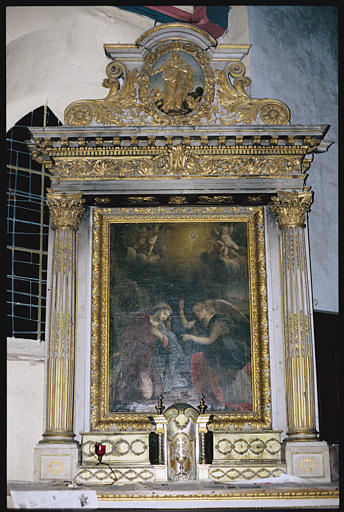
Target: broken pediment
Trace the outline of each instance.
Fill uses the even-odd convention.
[[[283,103],[275,99],[255,99],[250,97],[245,90],[251,83],[242,60],[249,53],[250,45],[222,45],[201,29],[185,24],[176,23],[161,25],[146,32],[133,45],[123,44],[104,44],[104,50],[111,61],[106,68],[106,77],[101,85],[109,90],[107,97],[100,99],[84,99],[75,101],[65,108],[65,124],[78,127],[103,125],[128,126],[170,125],[177,126],[214,125],[287,125],[290,119],[289,108]]]

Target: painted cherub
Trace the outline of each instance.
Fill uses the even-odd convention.
[[[233,224],[227,225],[220,225],[215,228],[214,233],[217,239],[217,244],[218,250],[220,257],[227,261],[233,258],[240,258],[239,251],[239,247],[234,241],[231,236],[233,232]]]

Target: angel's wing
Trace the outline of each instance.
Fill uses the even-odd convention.
[[[241,312],[238,308],[228,301],[223,299],[216,299],[211,301],[217,314],[225,316],[230,316],[234,318],[238,322],[249,323],[247,316]]]

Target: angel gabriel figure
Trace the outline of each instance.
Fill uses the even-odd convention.
[[[239,410],[252,410],[251,353],[249,319],[229,302],[223,299],[207,300],[195,303],[192,309],[196,319],[188,321],[184,314],[184,302],[182,298],[179,304],[180,310],[180,315],[183,326],[192,331],[181,336],[182,341],[192,341],[199,344],[201,350],[192,355],[191,364],[191,373],[195,393],[202,393],[213,406],[220,405],[226,409]]]

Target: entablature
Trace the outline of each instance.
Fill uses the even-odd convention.
[[[71,187],[90,194],[96,182],[100,194],[102,187],[107,192],[122,193],[135,187],[146,192],[177,192],[180,188],[189,192],[205,187],[214,192],[225,189],[250,191],[254,189],[272,191],[276,188],[302,188],[304,184],[314,153],[325,152],[331,143],[322,139],[328,130],[328,125],[312,126],[255,126],[234,128],[210,126],[206,128],[192,127],[127,127],[122,130],[107,126],[101,129],[64,127],[59,128],[31,129],[33,137],[28,143],[34,158],[45,165],[50,175],[53,188],[61,189]]]
[[[107,76],[102,85],[110,91],[105,99],[78,99],[65,108],[65,126],[31,129],[32,137],[28,144],[34,158],[45,166],[51,178],[53,190],[77,190],[87,194],[153,193],[180,193],[189,194],[201,192],[222,194],[226,190],[230,192],[251,193],[255,190],[268,193],[281,189],[303,189],[314,153],[326,151],[331,143],[324,140],[329,125],[291,125],[289,108],[279,100],[267,98],[253,99],[244,90],[251,84],[242,61],[248,54],[251,45],[222,45],[201,29],[179,22],[156,27],[146,32],[133,44],[104,44],[105,54],[113,60],[106,67]]]

